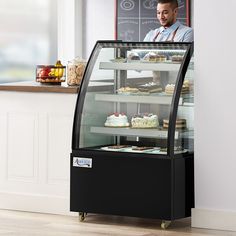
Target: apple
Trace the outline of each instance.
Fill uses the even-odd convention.
[[[41,68],[39,71],[39,77],[47,77],[51,70],[49,67],[43,67],[45,68]]]

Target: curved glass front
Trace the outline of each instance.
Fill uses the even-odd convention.
[[[188,66],[187,72],[185,76],[182,88],[181,93],[182,102],[178,105],[177,117],[176,122],[176,131],[179,131],[179,137],[175,140],[174,149],[174,153],[176,154],[180,154],[188,152],[193,153],[194,149],[194,79],[193,75],[194,65],[194,57],[192,57],[190,62]]]
[[[167,155],[168,124],[172,101],[175,88],[175,84],[183,62],[184,57],[187,51],[189,44],[167,43],[140,43],[102,42],[97,45],[94,55],[90,61],[90,71],[85,74],[84,82],[87,86],[86,91],[83,95],[84,99],[82,111],[80,115],[81,119],[80,127],[79,148],[88,148],[105,151],[128,152],[152,154],[162,154]],[[182,130],[175,130],[175,139],[182,137]],[[190,126],[192,121],[192,113],[185,116]],[[180,100],[180,104],[185,102],[185,98],[181,95]],[[183,109],[179,107],[179,116]],[[185,113],[194,112],[191,109]]]

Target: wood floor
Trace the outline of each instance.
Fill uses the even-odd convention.
[[[190,225],[190,219],[179,220],[175,222],[166,230],[161,230],[160,225],[161,221],[157,220],[141,219],[137,218],[96,215],[91,214],[87,216],[84,222],[79,222],[78,217],[72,216],[62,216],[45,214],[13,211],[0,210],[0,235],[19,236],[177,236],[175,235],[182,236],[236,236],[236,232],[231,232],[210,230],[191,228]]]

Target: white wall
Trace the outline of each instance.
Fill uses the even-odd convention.
[[[223,5],[221,0],[198,0],[194,2],[195,42],[195,101],[196,105],[195,110],[195,188],[196,209],[193,212],[193,226],[211,228],[236,230],[236,151],[235,153],[236,141],[235,135],[236,129],[236,122],[234,122],[236,114],[236,108],[235,104],[236,98],[236,83],[235,62],[236,46],[233,39],[236,37],[235,22],[235,18],[236,0],[227,0]],[[227,221],[226,216],[230,216]]]
[[[115,39],[115,0],[83,0],[83,20],[84,18],[83,26],[84,24],[83,33],[83,40],[84,44],[83,51],[83,57],[87,59],[89,56],[97,40],[111,40]]]
[[[75,0],[58,0],[58,53],[58,57],[62,62],[62,64],[67,64],[67,62],[75,57],[76,47],[79,47],[78,46],[75,41],[75,10],[76,12],[75,4]],[[82,0],[77,0],[80,1]]]

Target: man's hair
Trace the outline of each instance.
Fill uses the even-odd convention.
[[[160,4],[170,3],[173,7],[173,9],[177,8],[178,6],[178,0],[158,0],[157,3],[157,4],[161,3]]]

